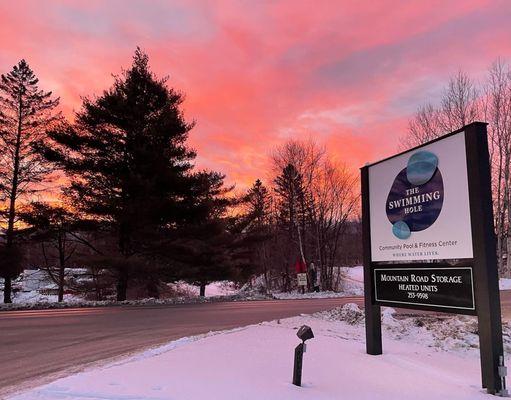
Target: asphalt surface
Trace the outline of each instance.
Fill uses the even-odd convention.
[[[343,298],[230,302],[165,306],[128,306],[72,309],[0,312],[0,399],[13,392],[42,384],[79,371],[99,362],[109,362],[118,357],[187,336],[244,326],[261,322],[329,309],[352,301],[363,306],[363,297],[347,297]],[[500,292],[503,319],[511,320],[511,290]],[[397,309],[402,313],[409,314],[411,310]]]
[[[348,297],[344,298],[253,301],[164,306],[127,306],[96,308],[0,312],[0,398],[4,398],[8,393],[42,384],[51,380],[77,372],[98,361],[111,360],[123,355],[168,342],[178,338],[219,330],[229,329],[281,318],[330,309],[349,302],[363,303],[363,297]]]

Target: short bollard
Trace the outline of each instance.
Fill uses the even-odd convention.
[[[302,341],[295,349],[294,360],[293,384],[297,386],[301,386],[302,373],[303,359],[303,354],[306,350],[306,346],[305,341],[314,337],[312,330],[309,326],[304,325],[298,330],[297,335]]]

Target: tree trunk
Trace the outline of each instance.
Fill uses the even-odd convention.
[[[510,276],[511,266],[511,261],[510,256],[511,258],[511,237],[508,236],[507,239],[507,256],[505,269],[504,273],[504,277],[508,277]]]
[[[4,280],[4,303],[12,303],[11,295],[12,289],[12,284],[11,277],[5,277]]]
[[[8,217],[8,223],[6,235],[6,247],[12,248],[14,244],[14,225],[16,214],[16,200],[18,189],[20,155],[20,151],[22,127],[22,109],[23,105],[21,95],[19,99],[18,122],[17,133],[15,147],[13,172],[12,175],[12,185],[10,193]],[[12,289],[12,271],[7,271],[4,277],[4,303],[12,303],[11,295]]]
[[[160,295],[158,285],[158,281],[154,278],[150,278],[146,286],[147,290],[148,297],[158,299],[160,298]]]
[[[120,252],[126,261],[125,265],[119,268],[118,273],[117,286],[116,290],[117,294],[117,301],[125,301],[127,298],[127,292],[129,276],[128,266],[126,265],[130,254],[130,237],[128,228],[126,220],[121,219],[119,233],[119,246]],[[126,190],[123,189],[123,202],[126,203]],[[125,213],[127,208],[125,205],[123,208]]]
[[[200,286],[200,297],[205,297],[206,283],[201,283]]]
[[[119,274],[117,284],[117,301],[125,301],[127,297],[128,277],[128,272],[123,269],[118,272],[120,273]]]
[[[503,220],[502,234],[506,236],[506,251],[507,255],[506,264],[504,265],[503,261],[498,260],[502,266],[502,276],[505,277],[509,276],[510,271],[511,241],[511,225],[511,190],[510,186],[511,182],[511,173],[509,165],[510,161],[510,154],[506,151],[505,158],[504,185],[504,203],[503,207],[507,212],[507,229],[504,229],[504,222]],[[508,234],[504,234],[505,231]]]
[[[96,298],[97,301],[102,301],[103,299],[103,292],[100,281],[99,280],[99,274],[96,269],[91,269],[91,272]]]
[[[62,265],[59,269],[59,275],[58,294],[58,303],[63,302],[64,290],[64,269]]]
[[[58,289],[58,301],[59,303],[63,301],[64,292],[65,272],[65,249],[62,236],[59,234],[58,238],[59,260],[59,266]]]

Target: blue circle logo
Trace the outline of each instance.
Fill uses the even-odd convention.
[[[400,171],[394,181],[387,198],[386,207],[386,214],[392,226],[393,235],[400,239],[408,239],[413,232],[422,231],[428,228],[437,220],[442,208],[444,196],[444,191],[442,175],[438,167],[438,157],[433,153],[426,151],[420,151],[415,153],[409,158],[407,167]]]

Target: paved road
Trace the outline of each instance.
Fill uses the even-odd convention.
[[[363,303],[363,297],[348,297],[332,299],[282,300],[200,304],[192,305],[123,307],[0,312],[0,398],[21,387],[35,386],[56,378],[79,371],[91,363],[119,356],[186,336],[243,326],[260,322],[328,309],[350,302]],[[502,291],[501,296],[503,319],[511,319],[511,291]],[[401,308],[400,312],[411,312]]]
[[[350,302],[362,304],[363,300],[359,296],[331,299],[281,300],[165,306],[120,307],[0,312],[0,398],[21,387],[36,386],[54,378],[75,372],[95,361],[109,359],[131,352],[170,341],[181,337],[253,324],[265,321],[328,309]]]

